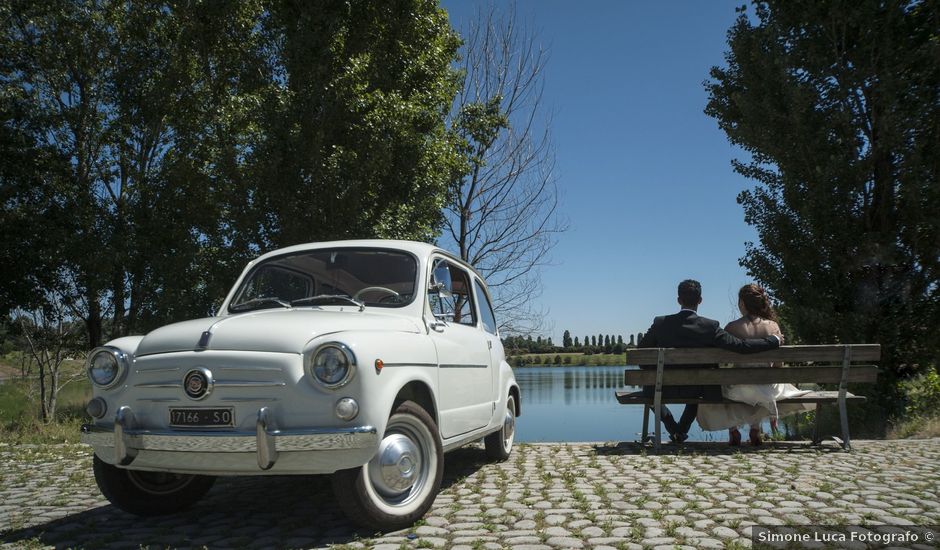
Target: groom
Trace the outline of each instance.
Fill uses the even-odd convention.
[[[698,316],[697,309],[701,302],[701,284],[694,280],[684,280],[678,286],[678,300],[681,310],[675,314],[655,318],[651,327],[643,336],[638,344],[639,348],[669,348],[716,347],[741,353],[753,353],[778,348],[783,342],[776,334],[768,337],[742,340],[728,333],[720,327],[717,321]],[[667,407],[661,405],[660,417],[673,442],[681,442],[687,440],[690,427],[697,414],[698,404],[687,404],[678,424]],[[663,386],[662,391],[663,397],[705,398],[711,400],[722,400],[721,386]],[[655,389],[651,386],[643,386],[644,395],[652,397]],[[683,365],[683,368],[709,368],[717,365]]]

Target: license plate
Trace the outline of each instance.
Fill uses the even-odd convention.
[[[234,410],[230,406],[229,408],[169,408],[169,425],[175,427],[230,427],[234,426]]]

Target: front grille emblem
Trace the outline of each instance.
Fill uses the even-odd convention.
[[[211,372],[204,368],[197,368],[187,372],[183,380],[183,387],[187,396],[193,399],[198,400],[205,398],[211,391],[213,383]]]

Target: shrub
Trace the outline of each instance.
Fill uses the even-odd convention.
[[[925,373],[900,383],[901,389],[906,399],[905,408],[905,414],[909,417],[928,417],[940,416],[940,376],[935,368]]]

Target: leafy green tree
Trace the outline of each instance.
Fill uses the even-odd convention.
[[[438,232],[450,177],[461,164],[450,137],[445,134],[444,120],[459,86],[459,74],[452,67],[460,40],[450,26],[445,12],[431,0],[400,0],[392,2],[351,2],[335,0],[324,2],[287,1],[270,3],[262,22],[266,49],[273,54],[271,85],[260,106],[257,138],[252,142],[246,164],[250,190],[245,207],[253,216],[256,244],[263,249],[319,240],[375,237],[432,240]]]
[[[96,4],[7,1],[1,6],[0,47],[5,53],[0,69],[0,92],[10,110],[4,125],[22,141],[11,151],[4,146],[3,156],[23,154],[29,147],[36,151],[39,162],[3,173],[4,221],[15,223],[20,214],[30,211],[32,231],[21,240],[4,243],[4,256],[28,248],[17,264],[21,282],[15,295],[3,296],[3,307],[48,307],[48,300],[63,304],[66,314],[85,323],[89,346],[100,343],[105,328],[118,335],[132,329],[140,311],[159,306],[161,297],[175,297],[181,287],[182,307],[203,305],[197,289],[208,289],[195,249],[214,240],[202,228],[218,222],[216,195],[197,178],[168,176],[185,163],[187,141],[218,144],[206,136],[192,136],[200,120],[194,106],[212,114],[224,108],[224,102],[240,99],[234,89],[219,90],[219,81],[237,76],[239,68],[230,60],[250,42],[252,8],[249,2],[219,10],[216,5],[102,2]],[[226,136],[237,133],[224,120],[216,120],[215,130]],[[24,189],[18,183],[32,179],[36,186]],[[222,158],[203,158],[199,160],[219,163]]]
[[[572,346],[572,342],[570,332],[566,329],[563,334],[563,348],[567,349],[571,347]]]
[[[578,337],[576,337],[574,338],[574,342],[573,344],[575,348],[579,348],[580,346],[580,345]]]
[[[43,307],[53,299],[85,324],[89,346],[107,337],[145,331],[162,323],[207,314],[248,258],[274,247],[310,241],[354,237],[394,237],[432,240],[439,226],[448,183],[461,161],[443,123],[460,81],[452,65],[459,41],[436,2],[416,0],[376,3],[235,0],[231,2],[69,2],[5,0],[0,5],[0,112],[0,181],[3,276],[13,282],[0,290],[0,310]]]
[[[716,119],[732,143],[747,151],[749,159],[733,162],[734,170],[758,183],[738,196],[746,221],[758,230],[759,244],[749,243],[741,263],[754,278],[772,292],[796,343],[873,342],[884,344],[882,365],[888,367],[889,379],[921,370],[940,356],[940,172],[940,30],[937,2],[867,0],[853,3],[758,1],[750,15],[742,12],[728,34],[727,66],[713,68],[706,86],[710,97],[705,112]],[[883,401],[893,401],[889,383]]]

